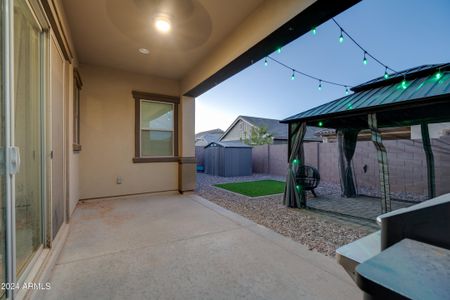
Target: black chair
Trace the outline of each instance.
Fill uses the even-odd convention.
[[[311,191],[315,198],[317,196],[314,190],[319,184],[320,182],[320,175],[318,170],[310,166],[299,166],[296,172],[296,183],[297,185],[301,185],[305,191]]]

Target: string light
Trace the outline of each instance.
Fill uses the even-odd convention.
[[[344,29],[340,28],[341,29],[339,39],[339,43],[343,43],[344,39],[343,34],[343,30]]]
[[[318,124],[319,127],[323,127],[323,122],[321,121],[319,121]]]
[[[360,45],[334,18],[332,18],[333,22],[337,25],[341,32],[341,36],[340,36],[339,40],[342,44],[343,40],[343,34],[344,34],[358,47],[364,52],[364,57],[363,64],[367,64],[367,60],[366,56],[368,56],[369,57],[382,66],[386,68],[385,74],[387,74],[387,70],[393,71],[394,75],[400,73],[387,65],[383,63],[375,57]],[[388,77],[389,79],[389,74]],[[386,76],[385,77],[387,80]]]
[[[442,75],[440,68],[435,75],[435,77],[437,80],[441,79]]]
[[[318,90],[321,91],[322,89],[322,80],[319,80]]]
[[[264,65],[267,66],[268,65],[267,56],[264,60]]]
[[[298,74],[307,77],[314,80],[319,81],[320,88],[322,87],[322,83],[326,83],[332,85],[339,86],[347,88],[351,87],[350,85],[331,81],[322,79],[306,73],[297,70],[278,60],[269,55],[268,57],[267,55],[267,59],[272,61],[283,67],[291,70],[292,71],[291,80],[294,80],[297,73]]]
[[[317,28],[315,27],[313,27],[311,31],[313,35],[316,35],[317,33]]]
[[[387,79],[389,78],[388,69],[388,67],[385,67],[385,69],[384,78]]]
[[[280,46],[277,50],[277,53],[281,53],[282,48]]]
[[[407,87],[406,77],[404,75],[402,82],[401,83],[401,87],[404,89],[408,88]]]
[[[346,85],[345,87],[345,94],[348,95],[349,93],[349,89]]]

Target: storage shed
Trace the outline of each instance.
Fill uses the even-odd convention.
[[[225,177],[242,176],[247,176],[252,175],[252,147],[241,142],[232,141],[228,142],[212,142],[205,146],[204,156],[205,172],[206,174]]]

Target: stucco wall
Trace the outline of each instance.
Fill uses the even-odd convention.
[[[113,69],[88,65],[80,65],[80,71],[83,81],[83,89],[81,95],[81,141],[83,149],[80,154],[80,199],[140,193],[174,190],[178,190],[178,163],[174,162],[160,163],[133,163],[132,159],[134,155],[134,100],[131,94],[132,90],[176,96],[179,96],[179,85],[177,81],[170,80],[130,73]],[[122,177],[122,184],[117,184],[116,180],[118,176]]]

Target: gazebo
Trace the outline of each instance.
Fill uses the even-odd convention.
[[[336,129],[339,154],[339,160],[341,188],[344,197],[355,197],[357,192],[355,186],[353,172],[351,163],[355,150],[358,134],[361,130],[370,129],[371,139],[376,149],[379,168],[379,176],[381,192],[381,204],[382,212],[387,212],[391,210],[388,163],[386,150],[380,132],[380,128],[420,125],[424,151],[426,156],[428,192],[429,199],[435,197],[435,177],[434,158],[431,144],[428,124],[450,121],[450,63],[414,67],[395,74],[374,79],[351,89],[354,93],[287,118],[280,122],[289,124],[289,166],[284,197],[284,204],[289,207],[300,208],[306,207],[306,193],[300,183],[296,183],[296,172],[304,163],[303,141],[307,125]]]

